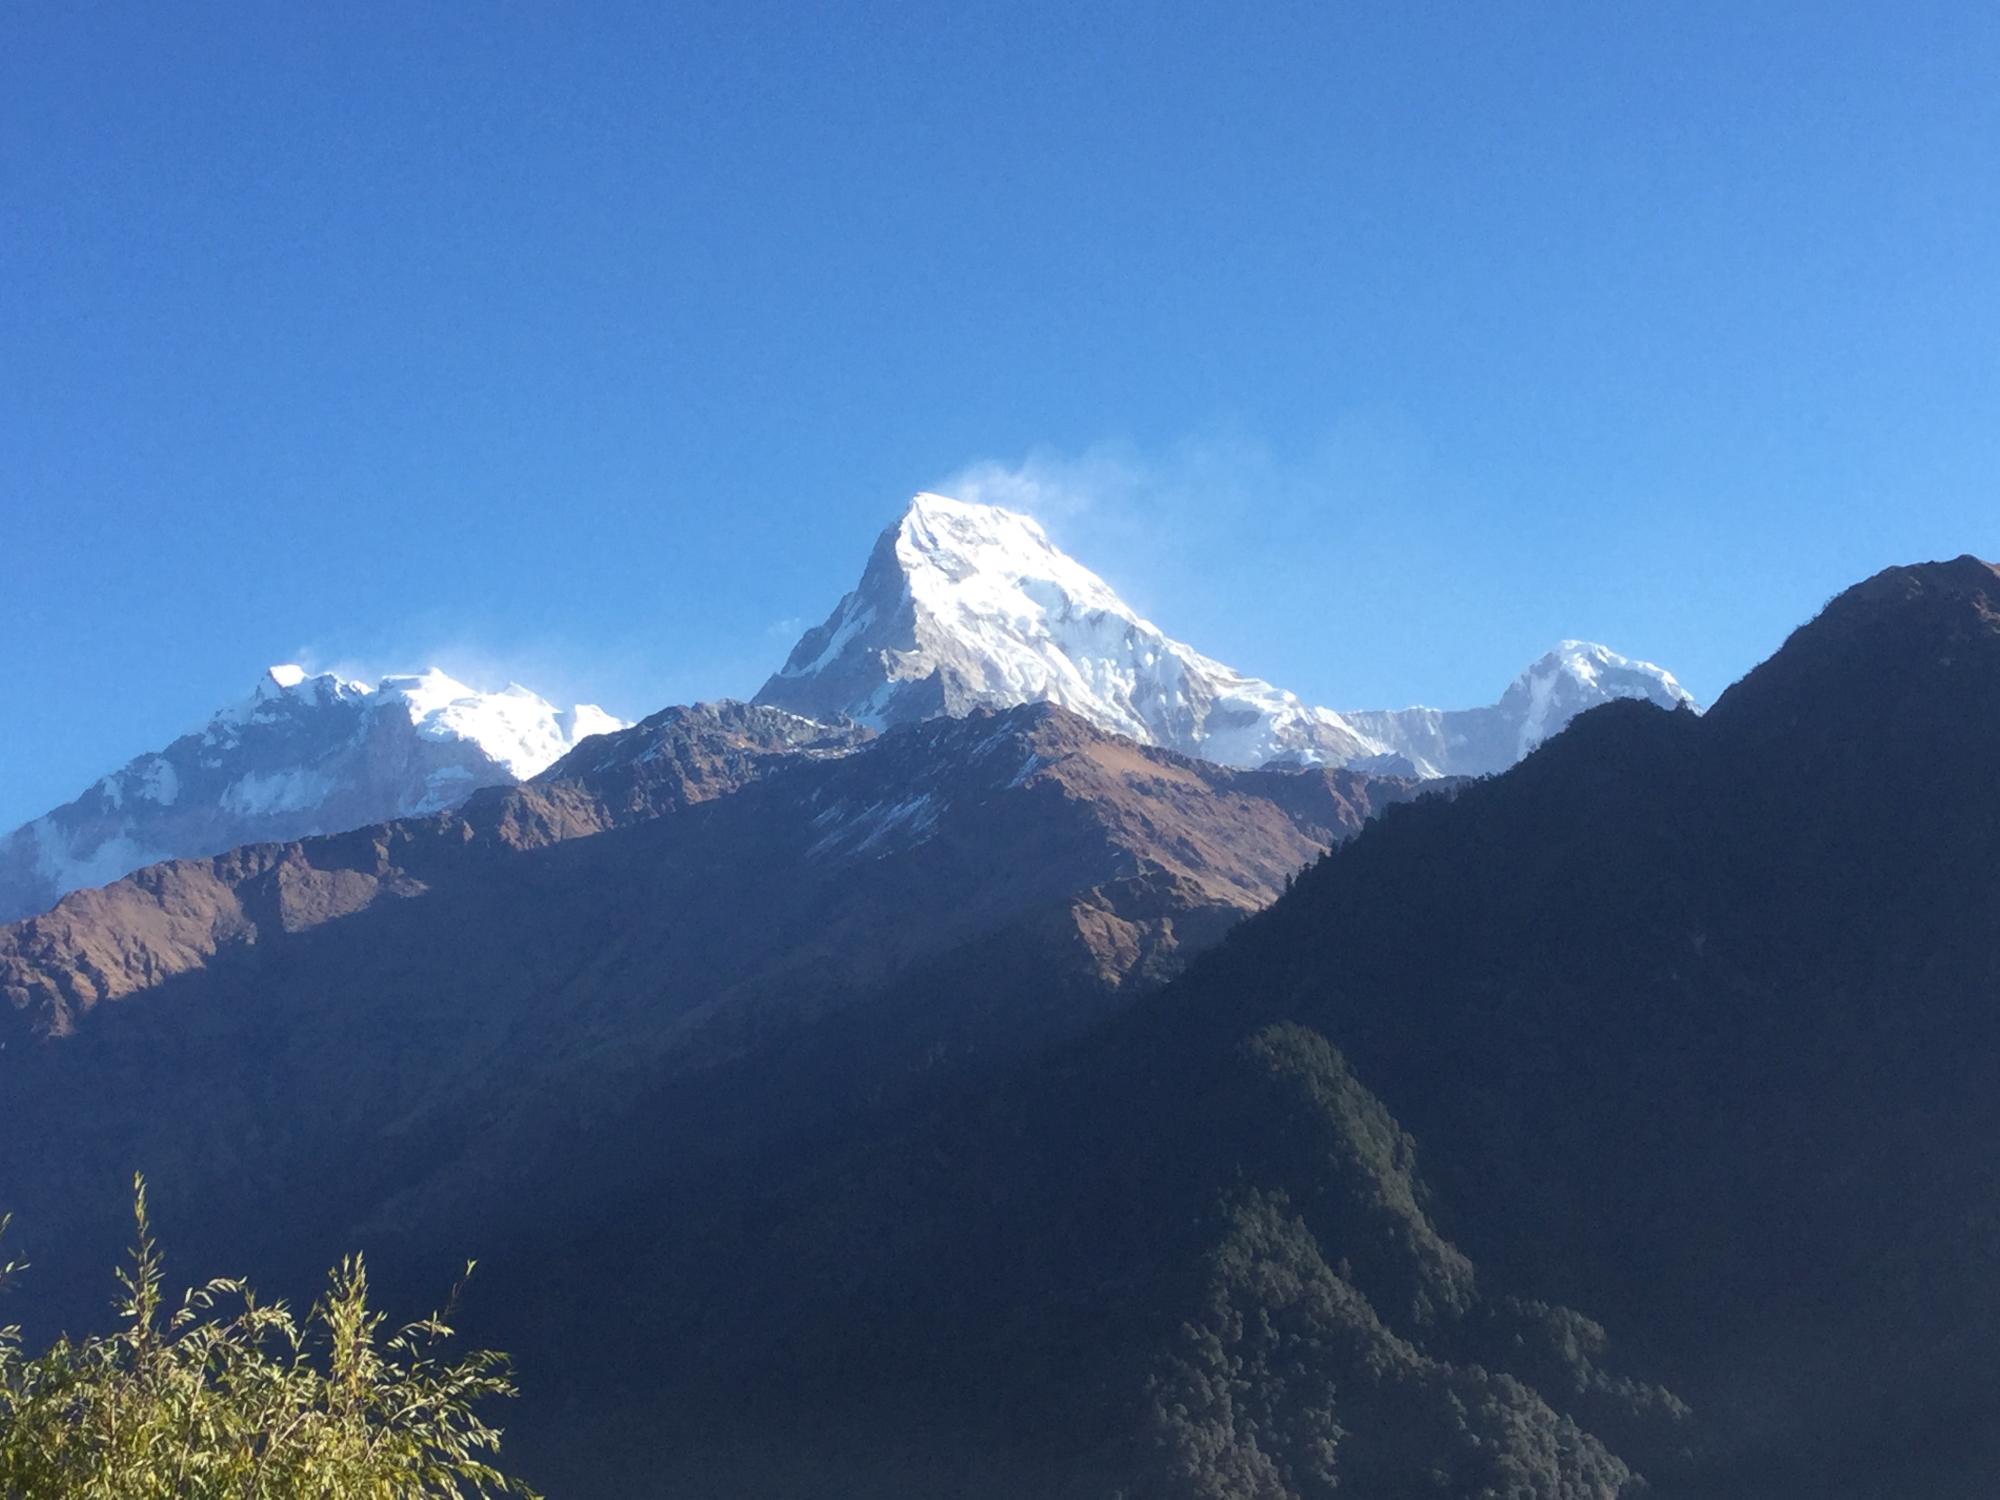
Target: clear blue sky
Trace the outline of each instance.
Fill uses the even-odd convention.
[[[1166,628],[1208,652],[1333,706],[1483,702],[1556,637],[1587,636],[1665,663],[1708,700],[1845,582],[1901,559],[2000,549],[2000,12],[1955,3],[1001,4],[260,4],[12,4],[0,27],[0,828],[38,811],[244,693],[268,660],[393,670],[430,661],[635,714],[690,697],[748,693],[845,588],[904,496],[982,463],[1040,484],[1052,532]]]

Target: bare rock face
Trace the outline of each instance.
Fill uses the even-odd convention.
[[[587,788],[621,816],[655,814],[735,790],[781,761],[829,759],[850,753],[874,738],[874,731],[847,720],[823,723],[770,707],[722,700],[712,703],[670,707],[630,727],[592,737],[534,778],[544,788],[564,784]]]
[[[589,736],[624,727],[621,721],[588,704],[561,711],[520,686],[482,694],[436,671],[386,678],[374,686],[287,665],[270,667],[249,699],[216,713],[203,727],[101,779],[75,799],[0,839],[0,921],[46,910],[68,891],[99,885],[161,860],[205,856],[253,843],[291,840],[454,807],[481,787],[509,784],[532,776]]]

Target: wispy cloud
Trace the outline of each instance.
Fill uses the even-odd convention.
[[[981,456],[930,486],[968,500],[1004,505],[1037,517],[1058,544],[1096,570],[1160,627],[1236,664],[1328,701],[1372,701],[1393,691],[1368,669],[1385,623],[1411,611],[1408,559],[1463,529],[1462,499],[1441,473],[1424,433],[1399,411],[1359,408],[1340,414],[1309,444],[1281,449],[1252,433],[1223,427],[1153,447],[1108,441],[1069,451],[1042,445],[1016,457]]]
[[[1018,460],[975,459],[933,486],[936,491],[976,503],[994,505],[1024,513],[1051,524],[1138,503],[1157,485],[1156,466],[1123,445],[1099,444],[1077,454],[1066,454],[1049,447],[1037,447]]]
[[[945,494],[1020,511],[1041,521],[1058,544],[1104,574],[1140,609],[1155,613],[1154,599],[1168,600],[1185,588],[1190,554],[1202,549],[1203,538],[1223,529],[1238,531],[1259,474],[1269,470],[1269,456],[1252,444],[1208,436],[1151,452],[1127,443],[1102,442],[1072,453],[1043,445],[1015,459],[984,457],[971,461],[933,486]]]
[[[1415,425],[1391,410],[1355,409],[1332,421],[1318,440],[1299,450],[1282,453],[1255,435],[1228,429],[1203,432],[1148,451],[1130,443],[1100,442],[1074,452],[1041,445],[1016,458],[979,457],[932,486],[955,497],[1019,509],[1049,523],[1133,515],[1149,518],[1163,511],[1177,518],[1228,516],[1250,506],[1271,521],[1295,521],[1337,509],[1364,509],[1416,500],[1421,492],[1434,492],[1430,447]]]

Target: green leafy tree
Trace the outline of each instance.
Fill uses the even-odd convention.
[[[332,1272],[326,1292],[301,1319],[283,1302],[264,1304],[242,1282],[222,1278],[186,1292],[175,1306],[164,1301],[161,1259],[150,1228],[144,1182],[135,1178],[136,1240],[129,1269],[120,1271],[122,1327],[110,1337],[61,1338],[39,1356],[26,1355],[19,1326],[0,1327],[0,1500],[472,1500],[533,1494],[497,1467],[501,1433],[476,1413],[481,1402],[516,1395],[506,1357],[484,1350],[447,1362],[441,1348],[454,1337],[444,1311],[391,1332],[369,1304],[365,1264],[356,1255]],[[0,1287],[10,1284],[25,1266],[0,1264]]]

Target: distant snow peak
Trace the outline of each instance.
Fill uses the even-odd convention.
[[[247,698],[216,712],[203,731],[210,743],[234,744],[247,724],[280,722],[298,711],[367,697],[373,690],[366,684],[329,673],[310,674],[297,664],[278,664],[267,668]]]
[[[265,670],[248,697],[217,712],[201,729],[102,778],[78,798],[0,840],[0,922],[40,911],[71,890],[108,881],[157,860],[213,854],[243,844],[285,840],[452,808],[480,787],[528,779],[590,736],[625,726],[593,704],[560,710],[519,684],[495,693],[480,692],[438,670],[387,677],[375,686],[281,662]]]
[[[564,712],[517,683],[488,694],[474,689],[434,667],[422,673],[384,677],[377,690],[383,703],[400,705],[421,737],[442,741],[462,740],[476,745],[517,780],[525,780],[556,761],[574,745],[574,727],[579,721],[598,724],[610,717],[591,704]],[[611,727],[624,727],[614,719]]]
[[[1523,683],[1552,674],[1565,675],[1584,685],[1647,684],[1677,701],[1693,704],[1695,700],[1670,672],[1652,662],[1625,657],[1599,643],[1566,639],[1523,671],[1516,683]]]
[[[1694,707],[1694,699],[1669,672],[1653,663],[1627,658],[1598,643],[1566,639],[1522,672],[1502,697],[1501,708],[1518,707],[1521,719],[1517,740],[1518,756],[1523,756],[1562,728],[1581,710],[1615,698],[1644,698],[1669,708],[1684,704]]]
[[[292,698],[316,701],[323,699],[367,694],[374,691],[368,684],[329,672],[310,673],[297,664],[276,664],[267,668],[252,697],[252,701],[269,701]]]
[[[1699,707],[1671,673],[1649,662],[1627,658],[1601,644],[1567,639],[1522,670],[1494,705],[1460,710],[1441,710],[1424,707],[1348,713],[1349,722],[1431,775],[1487,775],[1507,769],[1565,727],[1579,713],[1614,699],[1643,698],[1663,708]]]

